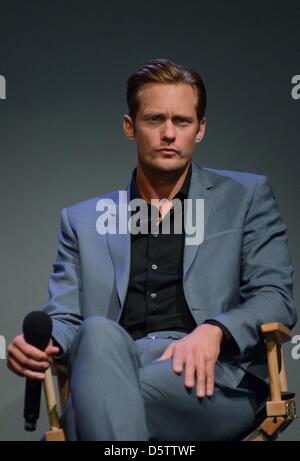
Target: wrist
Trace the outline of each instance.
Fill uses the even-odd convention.
[[[220,345],[223,340],[224,334],[222,328],[217,325],[208,325],[212,328],[213,328],[220,342]]]
[[[202,328],[206,328],[206,329],[214,334],[218,340],[221,345],[222,342],[224,337],[224,333],[221,327],[217,325],[208,323],[204,323],[204,324],[198,326],[197,329],[200,329],[200,332]]]

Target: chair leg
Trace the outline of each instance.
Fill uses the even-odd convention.
[[[57,409],[57,405],[55,391],[51,371],[49,368],[46,372],[46,377],[44,383],[44,388],[48,410],[48,414],[49,418],[50,426],[51,429],[45,433],[45,441],[65,441],[65,435],[63,430],[61,427]]]
[[[270,439],[262,430],[258,429],[251,434],[247,440],[248,441],[261,442],[265,441],[269,441]]]
[[[63,429],[52,429],[54,430],[47,431],[45,434],[45,440],[48,441],[65,441],[65,437]]]

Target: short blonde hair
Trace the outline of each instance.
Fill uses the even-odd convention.
[[[138,92],[143,85],[147,83],[186,83],[191,85],[197,96],[197,104],[196,108],[197,116],[199,121],[204,117],[207,103],[206,89],[202,80],[198,72],[190,69],[187,69],[180,65],[166,59],[155,59],[147,63],[128,78],[127,83],[127,101],[129,114],[134,121],[139,107]]]

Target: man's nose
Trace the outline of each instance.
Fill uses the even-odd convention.
[[[176,137],[176,131],[173,123],[171,122],[173,121],[166,121],[163,126],[161,135],[163,140],[174,140]]]

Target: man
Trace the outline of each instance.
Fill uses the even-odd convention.
[[[292,328],[296,320],[292,297],[292,270],[287,245],[286,228],[280,216],[266,177],[241,172],[212,170],[200,167],[191,161],[196,144],[202,140],[205,132],[206,91],[199,75],[162,58],[148,63],[129,78],[127,92],[129,114],[124,116],[124,132],[137,145],[137,165],[125,195],[119,191],[89,200],[63,210],[58,255],[49,283],[49,299],[44,309],[52,318],[54,326],[53,337],[44,353],[25,343],[21,334],[9,345],[8,366],[19,375],[43,381],[50,356],[68,366],[71,390],[63,420],[68,439],[75,440],[236,440],[252,425],[258,409],[267,396],[267,373],[265,347],[260,332],[260,324],[268,322],[280,322]],[[147,232],[100,232],[99,220],[103,214],[106,204],[115,207],[114,223],[121,224],[125,204],[141,198],[147,203],[147,216],[142,216],[139,223],[145,225]],[[190,245],[187,233],[174,231],[175,223],[186,223],[192,217],[188,207],[181,206],[181,214],[176,213],[174,202],[184,205],[188,198],[194,204],[200,199],[204,200],[204,240]],[[168,234],[161,232],[166,218],[172,225]],[[129,208],[125,218],[134,218],[133,208]],[[158,205],[152,199],[167,199]],[[159,210],[156,219],[150,213]]]

